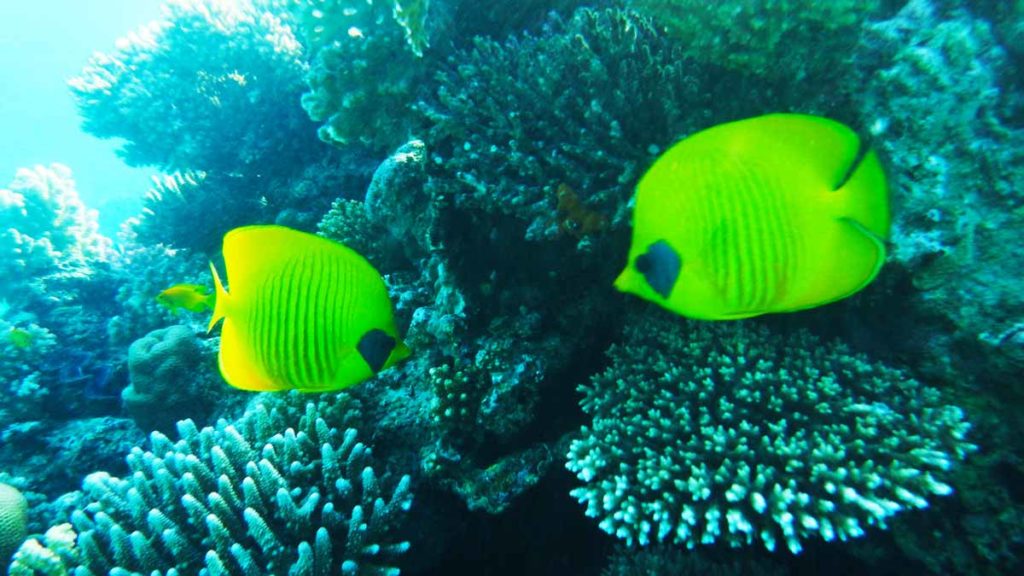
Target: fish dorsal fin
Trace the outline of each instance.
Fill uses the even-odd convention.
[[[340,244],[315,235],[276,225],[255,225],[234,229],[225,235],[223,243],[223,254],[231,295],[236,298],[241,296],[240,292],[256,288],[259,282],[266,278],[267,274],[281,269],[298,254],[325,253],[345,259],[351,265],[365,269],[366,273],[376,275],[375,269],[358,253]]]
[[[722,139],[721,149],[731,149],[750,159],[762,158],[773,163],[772,169],[790,172],[795,170],[808,171],[808,176],[834,190],[840,187],[847,178],[860,153],[861,138],[848,127],[831,119],[801,114],[780,113],[732,123],[707,131]],[[752,123],[757,123],[757,129],[752,129]]]

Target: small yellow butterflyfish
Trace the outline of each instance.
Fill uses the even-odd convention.
[[[215,296],[209,293],[209,287],[193,284],[178,284],[161,292],[156,298],[158,303],[175,313],[180,308],[193,312],[201,312],[213,309]]]
[[[876,277],[884,261],[890,220],[886,179],[878,157],[853,130],[831,119],[801,114],[773,114],[714,126],[684,139],[663,153],[640,180],[635,195],[632,238],[627,265],[614,283],[618,289],[644,298],[685,317],[713,320],[735,319],[811,308],[848,297],[865,287]]]
[[[8,339],[14,347],[24,350],[30,348],[34,339],[33,335],[28,331],[24,329],[12,326],[8,332]]]
[[[229,231],[223,239],[223,255],[230,292],[226,290],[214,265],[210,265],[214,277],[216,301],[209,327],[210,331],[223,318],[218,364],[223,378],[235,388],[258,391],[298,390],[308,392],[332,391],[355,385],[409,357],[410,351],[399,337],[384,279],[363,256],[343,245],[318,236],[280,226],[245,226]]]

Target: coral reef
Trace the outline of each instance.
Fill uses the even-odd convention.
[[[128,349],[128,366],[130,383],[121,393],[124,409],[143,430],[171,430],[178,419],[189,418],[202,421],[215,402],[214,392],[223,388],[217,376],[213,349],[199,340],[194,330],[187,326],[176,325],[156,330],[137,340]]]
[[[712,558],[692,550],[687,550],[664,544],[659,544],[641,548],[618,546],[601,576],[658,576],[662,575],[683,576],[743,576],[747,575],[770,576],[781,576],[787,573],[780,567],[764,561],[756,561],[748,558],[736,559],[733,552],[727,561],[720,558]]]
[[[465,191],[453,197],[457,207],[513,216],[525,222],[528,238],[550,238],[560,234],[555,213],[559,185],[567,185],[577,192],[582,204],[605,215],[615,227],[626,225],[633,184],[652,159],[675,140],[708,119],[693,111],[708,109],[708,94],[700,89],[679,48],[659,34],[650,20],[628,11],[579,9],[568,22],[553,16],[541,33],[499,41],[477,37],[472,48],[453,56],[447,69],[441,72],[436,97],[420,107],[431,122],[428,141],[432,162],[465,184]]]
[[[80,200],[69,168],[59,164],[20,169],[8,188],[0,189],[0,252],[3,256],[0,271],[3,279],[0,287],[10,305],[25,307],[29,305],[43,306],[44,301],[71,299],[66,287],[70,282],[90,277],[97,265],[112,258],[111,241],[100,234],[96,211],[86,208]]]
[[[610,348],[611,366],[581,387],[583,408],[595,419],[571,445],[567,466],[585,484],[572,492],[607,532],[632,543],[675,542],[691,547],[723,541],[735,547],[759,542],[772,551],[780,543],[796,554],[802,550],[801,540],[818,536],[826,541],[861,537],[869,526],[887,527],[887,519],[901,511],[927,507],[930,497],[952,493],[950,470],[976,448],[964,438],[969,427],[961,409],[946,403],[941,394],[898,371],[852,353],[841,343],[822,342],[808,333],[774,334],[754,324],[679,323],[675,318],[637,317],[626,328],[625,341]]]
[[[1005,89],[1018,83],[1018,72],[988,22],[974,16],[964,2],[937,4],[923,0],[911,0],[895,17],[871,25],[866,33],[859,57],[872,73],[865,89],[862,107],[866,125],[873,127],[880,151],[889,159],[894,189],[901,191],[894,196],[893,259],[910,271],[919,301],[914,303],[913,339],[899,346],[916,346],[924,369],[951,381],[972,381],[979,373],[1022,398],[1018,375],[1024,366],[1024,283],[1018,275],[1004,273],[1024,265],[1020,252],[1004,248],[1016,242],[1016,232],[1024,223],[1024,133],[1024,102],[1018,92]],[[985,371],[976,370],[977,358],[985,358]],[[936,329],[920,330],[923,321]]]
[[[411,14],[400,10],[399,6],[410,2],[370,2],[363,0],[325,2],[321,0],[300,3],[301,8],[296,10],[301,38],[304,30],[316,30],[316,39],[305,41],[314,48],[310,55],[310,67],[306,79],[309,89],[301,98],[302,105],[312,120],[321,124],[318,133],[322,141],[345,147],[355,145],[364,146],[376,152],[385,152],[407,139],[417,120],[410,108],[430,69],[422,64],[415,47],[424,45],[422,40],[411,42],[412,49],[406,49],[408,30],[395,17],[403,21]]]
[[[305,70],[300,44],[277,14],[257,9],[250,3],[186,1],[170,2],[162,19],[121,39],[111,54],[96,53],[79,76],[68,81],[76,97],[86,131],[102,138],[124,138],[120,154],[131,165],[156,165],[167,170],[200,170],[224,173],[247,172],[269,175],[281,170],[289,171],[306,160],[310,143],[300,135],[313,139],[313,128],[297,105]]]
[[[856,46],[862,27],[879,9],[879,0],[834,0],[828,3],[809,0],[754,0],[711,2],[696,0],[628,0],[627,4],[644,14],[648,14],[683,46],[685,57],[705,63],[765,77],[769,81],[796,83],[811,81],[820,86],[832,86],[841,75],[853,73],[849,55]]]
[[[1021,450],[1024,336],[1019,230],[1024,228],[1024,99],[1020,95],[1022,3],[990,0],[743,1],[524,0],[500,7],[475,0],[171,0],[161,21],[125,37],[70,82],[88,132],[125,141],[120,154],[130,163],[164,169],[115,243],[97,233],[96,215],[80,203],[67,167],[23,169],[0,195],[0,464],[28,501],[30,538],[16,554],[10,574],[289,573],[395,574],[399,571],[535,573],[510,554],[508,524],[523,524],[535,568],[589,572],[622,539],[604,573],[767,573],[850,560],[882,572],[1017,573],[1024,535]],[[891,258],[871,288],[839,304],[755,323],[697,324],[657,315],[630,316],[640,306],[610,289],[624,259],[634,185],[647,166],[672,143],[701,128],[772,110],[826,114],[870,136],[892,179],[894,224]],[[412,359],[343,394],[242,395],[219,385],[204,317],[160,308],[153,297],[175,283],[211,284],[206,267],[230,228],[263,221],[316,231],[362,252],[384,274]],[[468,533],[489,547],[477,555],[461,549]],[[569,382],[586,381],[581,412]],[[140,428],[159,428],[146,452]],[[57,497],[89,473],[83,491]],[[177,442],[163,435],[183,416]],[[558,562],[589,553],[583,565]],[[374,452],[359,442],[371,430]]]
[[[354,428],[342,432],[328,425],[312,402],[292,429],[288,410],[269,410],[257,402],[240,420],[198,430],[190,419],[179,422],[180,441],[173,442],[158,432],[151,434],[152,451],[133,450],[127,459],[132,474],[123,480],[100,471],[87,477],[82,486],[93,502],[70,515],[77,537],[77,553],[68,561],[77,574],[99,574],[113,570],[197,572],[201,570],[219,573],[295,573],[398,574],[394,564],[409,544],[395,539],[394,532],[411,503],[409,476],[402,477],[392,487],[370,467],[372,451],[357,440]]]
[[[205,329],[208,319],[181,313],[177,314],[158,304],[156,297],[163,290],[178,283],[187,283],[212,286],[207,259],[195,252],[170,248],[162,244],[148,245],[139,241],[133,221],[129,221],[122,228],[119,238],[119,245],[122,249],[119,258],[119,269],[121,283],[114,298],[119,307],[108,319],[106,329],[111,346],[125,351],[132,342],[155,330],[179,323],[192,322],[196,330]]]
[[[18,489],[4,483],[0,483],[0,567],[6,566],[12,555],[25,539],[27,535],[27,501]]]

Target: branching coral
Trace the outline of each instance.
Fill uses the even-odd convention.
[[[411,50],[406,49],[406,29],[394,19],[396,15],[410,16],[410,12],[397,12],[393,2],[370,2],[365,0],[325,1],[301,2],[298,16],[300,35],[315,35],[315,39],[306,43],[321,46],[310,55],[311,64],[307,79],[309,91],[302,95],[302,105],[312,120],[322,123],[318,133],[323,141],[343,146],[364,145],[377,152],[385,152],[407,139],[416,119],[409,109],[429,70]],[[412,44],[422,46],[422,40]]]
[[[251,192],[258,187],[252,179],[237,175],[185,171],[153,179],[153,186],[146,192],[141,217],[129,223],[137,235],[137,240],[150,244],[162,244],[170,248],[187,249],[206,254],[215,254],[219,249],[222,236],[232,228],[259,220],[261,200]]]
[[[102,472],[87,477],[83,486],[94,502],[71,515],[77,536],[76,574],[98,574],[113,571],[240,574],[292,573],[397,574],[396,559],[408,549],[408,542],[396,541],[394,531],[411,504],[410,479],[405,475],[390,490],[370,465],[371,450],[357,440],[354,428],[341,432],[327,424],[311,403],[295,428],[287,427],[287,413],[257,405],[233,425],[223,421],[199,431],[189,419],[179,423],[180,440],[173,442],[158,432],[152,435],[152,452],[135,449],[127,459],[133,475],[121,480]]]
[[[31,169],[20,169],[9,187],[0,191],[0,274],[3,279],[3,292],[11,304],[25,304],[46,295],[51,300],[68,279],[88,277],[99,263],[105,262],[112,257],[111,241],[98,233],[97,211],[87,209],[79,198],[70,170],[59,163],[48,167],[38,166]]]
[[[843,539],[861,537],[869,526],[885,527],[888,519],[903,510],[926,508],[930,498],[951,493],[950,470],[976,447],[964,439],[969,426],[960,408],[947,404],[938,390],[922,385],[903,373],[850,352],[841,343],[820,341],[805,331],[782,336],[750,323],[681,323],[675,318],[655,317],[632,322],[627,329],[625,342],[608,350],[612,365],[581,387],[583,408],[595,418],[570,448],[567,467],[585,484],[571,492],[605,531],[631,543],[674,542],[690,547],[722,541],[734,547],[760,542],[771,551],[780,543],[796,554],[806,538]]]
[[[827,2],[811,0],[723,0],[715,3],[698,0],[629,0],[629,4],[641,12],[652,16],[667,32],[680,40],[686,57],[749,74],[761,75],[776,81],[796,83],[808,81],[834,89],[835,79],[851,72],[849,56],[857,43],[862,25],[879,9],[879,0],[834,0]]]
[[[555,237],[559,232],[556,210],[558,186],[565,185],[576,191],[581,202],[619,227],[626,223],[633,184],[656,154],[703,121],[702,112],[708,102],[680,48],[663,37],[650,20],[628,11],[579,9],[570,21],[552,18],[541,33],[499,41],[478,37],[471,49],[451,57],[449,68],[441,73],[436,97],[421,107],[432,123],[428,143],[432,160],[467,184],[466,192],[455,197],[456,206],[515,216],[526,224],[529,238]]]

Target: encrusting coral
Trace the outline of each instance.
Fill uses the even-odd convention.
[[[1005,247],[1017,244],[1024,221],[1024,104],[1018,91],[1006,88],[1020,82],[1019,64],[999,42],[992,23],[976,16],[971,3],[912,0],[891,18],[868,26],[857,57],[872,73],[865,84],[861,105],[866,125],[872,129],[880,151],[888,160],[894,188],[901,192],[893,195],[893,261],[908,269],[920,301],[908,328],[913,338],[895,337],[894,345],[917,348],[923,370],[952,381],[971,380],[983,372],[997,394],[1009,393],[1014,402],[1024,396],[1019,376],[1024,367],[1024,283],[1020,274],[1006,274],[1024,266],[1024,253]],[[938,317],[930,324],[934,329],[922,330],[922,317]],[[987,369],[977,372],[977,358],[985,358]]]
[[[948,404],[938,390],[922,385],[905,374],[855,354],[839,343],[822,341],[806,332],[775,334],[758,325],[746,323],[693,323],[660,316],[636,318],[627,327],[624,342],[610,347],[611,366],[581,387],[583,409],[595,418],[570,447],[567,466],[584,484],[572,491],[603,530],[631,543],[673,542],[690,547],[722,541],[736,547],[760,542],[771,551],[781,544],[798,554],[804,539],[845,540],[862,536],[870,525],[885,528],[887,519],[904,510],[928,507],[929,498],[951,494],[950,471],[976,447],[964,439],[969,427],[960,408]]]

